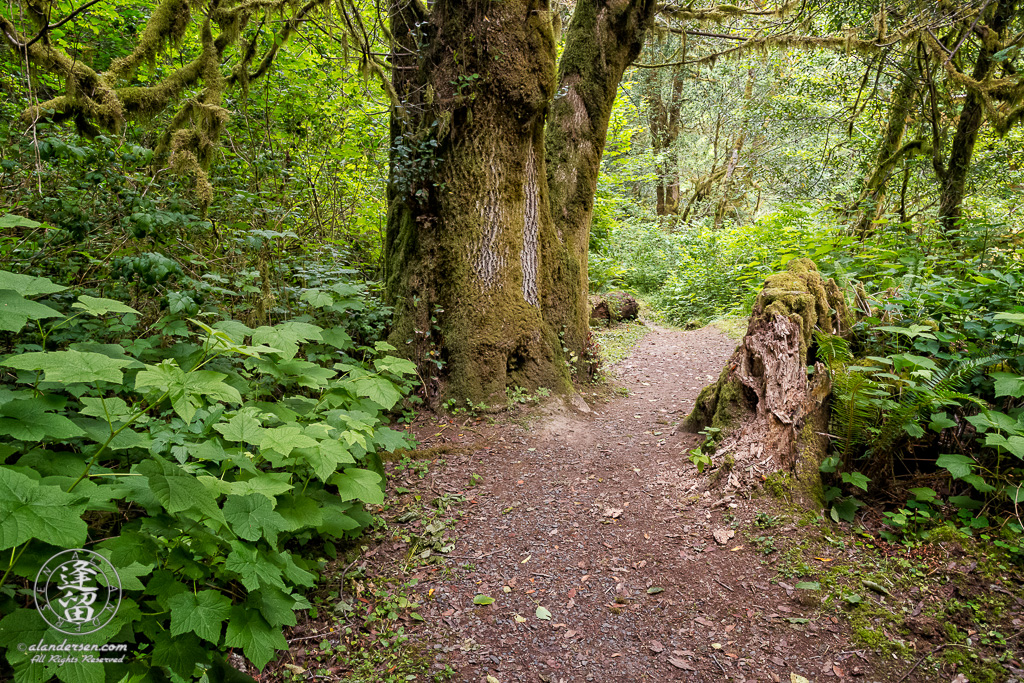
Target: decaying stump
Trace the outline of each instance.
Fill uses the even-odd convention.
[[[793,474],[795,496],[807,503],[820,496],[821,486],[818,467],[827,450],[828,398],[832,389],[823,366],[815,361],[814,330],[843,336],[849,333],[852,320],[843,294],[833,280],[823,281],[814,264],[808,258],[789,261],[787,270],[769,277],[753,308],[746,335],[715,383],[703,389],[680,429],[696,432],[711,425],[730,435],[730,450],[775,456],[775,469]],[[813,373],[808,379],[808,366],[814,366]]]
[[[639,311],[639,304],[631,295],[621,291],[614,291],[598,296],[590,296],[591,307],[591,321],[598,320],[605,320],[609,324],[625,320],[633,320],[637,318]]]

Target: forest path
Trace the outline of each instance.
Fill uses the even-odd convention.
[[[758,532],[767,536],[800,533],[791,518],[781,528],[759,532],[753,523],[758,509],[770,509],[771,500],[728,495],[721,486],[702,494],[708,483],[685,457],[696,437],[677,433],[674,425],[689,411],[699,390],[715,378],[737,343],[712,327],[687,333],[654,327],[627,358],[611,369],[616,385],[629,389],[589,412],[542,407],[522,424],[485,424],[464,418],[438,430],[440,422],[416,425],[424,446],[468,447],[431,470],[425,481],[405,483],[438,494],[460,492],[471,498],[453,532],[457,539],[444,572],[428,567],[416,573],[420,595],[432,595],[419,609],[438,669],[446,663],[456,669],[456,681],[498,682],[791,681],[793,672],[812,681],[840,680],[873,671],[862,650],[848,645],[847,627],[783,581],[773,582],[781,553],[766,555],[751,543]],[[492,605],[473,604],[478,594],[495,598]]]

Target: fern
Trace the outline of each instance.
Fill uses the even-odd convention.
[[[959,401],[967,401],[984,407],[984,403],[975,397],[957,391],[984,368],[1002,362],[1005,358],[998,356],[990,356],[984,358],[958,361],[937,372],[933,377],[923,382],[921,386],[905,391],[897,407],[884,422],[875,443],[875,447],[878,452],[888,450],[892,445],[906,430],[907,425],[918,417],[922,411],[937,406]]]

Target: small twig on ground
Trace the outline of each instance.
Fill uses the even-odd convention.
[[[711,657],[718,667],[722,672],[724,675],[728,675],[727,674],[726,670],[722,665],[717,659],[714,654],[711,654]]]
[[[554,578],[552,575],[538,572],[532,572],[532,575],[537,576],[539,576],[547,578]]]
[[[712,577],[714,581],[723,587],[732,592],[734,592],[735,589],[729,586],[718,579],[714,577]]]

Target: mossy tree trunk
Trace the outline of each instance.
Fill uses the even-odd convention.
[[[555,26],[546,0],[510,0],[500,3],[470,4],[439,0],[428,10],[418,1],[397,0],[391,9],[393,82],[402,105],[393,109],[389,216],[385,245],[386,293],[396,312],[391,342],[418,362],[435,396],[492,403],[504,400],[506,387],[571,389],[568,359],[582,359],[589,331],[586,260],[590,221],[598,167],[616,88],[626,66],[636,55],[654,4],[643,2],[604,3],[588,0],[578,2],[557,76]]]
[[[756,301],[743,342],[739,345],[715,384],[706,387],[697,398],[694,408],[681,425],[681,429],[696,432],[709,426],[739,434],[741,440],[755,443],[773,456],[777,467],[794,475],[799,487],[798,497],[808,502],[820,496],[818,467],[827,447],[826,430],[829,414],[828,398],[831,387],[822,366],[815,363],[814,331],[843,336],[850,332],[852,319],[843,294],[832,280],[822,280],[813,262],[807,259],[789,261],[786,271],[770,276]],[[815,372],[808,378],[808,366],[815,366]]]
[[[984,120],[984,107],[980,96],[972,92],[968,92],[961,110],[947,163],[944,168],[937,164],[936,169],[940,174],[941,187],[939,215],[943,228],[948,231],[954,230],[961,217],[961,207],[965,193],[967,177],[979,131]],[[993,59],[995,37],[1004,32],[1015,15],[1018,0],[998,0],[990,11],[984,23],[979,22],[977,29],[983,38],[971,77],[975,82],[983,82],[989,77],[996,64]],[[945,59],[940,55],[936,59]]]
[[[886,130],[877,150],[875,166],[865,180],[857,205],[860,211],[853,231],[863,239],[872,233],[874,224],[884,212],[886,200],[888,181],[893,170],[904,156],[920,146],[920,142],[915,141],[906,146],[902,145],[908,117],[914,108],[919,90],[919,72],[916,66],[916,60],[912,54],[903,64],[903,73],[893,92],[890,102]]]

